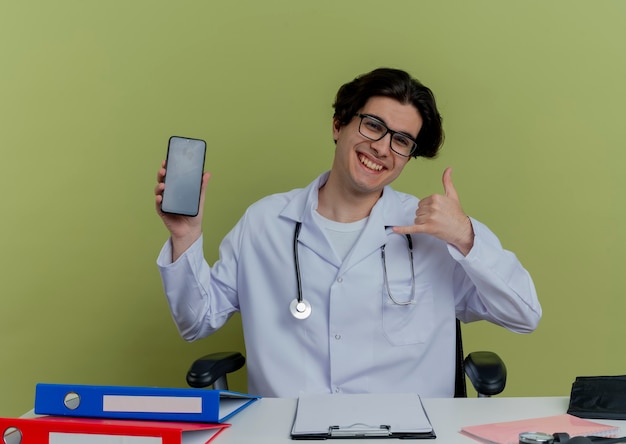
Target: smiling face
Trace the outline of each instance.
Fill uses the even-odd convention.
[[[387,134],[381,139],[377,141],[370,140],[359,133],[360,118],[356,116],[347,125],[341,126],[337,120],[333,120],[333,137],[336,141],[336,150],[332,168],[331,175],[340,185],[343,191],[357,195],[375,195],[379,196],[385,186],[393,182],[400,174],[410,158],[398,155],[391,150],[390,145],[391,134]],[[415,107],[410,104],[403,104],[392,98],[379,96],[374,96],[368,100],[359,113],[373,116],[381,121],[390,129],[394,131],[404,133],[416,140],[423,123],[422,118]]]

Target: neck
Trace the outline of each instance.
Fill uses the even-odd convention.
[[[318,213],[326,218],[337,222],[346,223],[354,222],[368,217],[373,207],[381,196],[381,193],[371,194],[361,194],[352,192],[338,185],[329,177],[327,183],[320,188],[318,192]]]

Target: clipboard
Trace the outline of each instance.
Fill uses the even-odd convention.
[[[367,394],[304,394],[299,397],[294,421],[290,437],[295,440],[347,438],[391,438],[414,439],[434,439],[436,435],[419,396],[414,393],[369,393]]]

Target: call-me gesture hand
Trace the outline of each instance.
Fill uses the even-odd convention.
[[[430,234],[456,247],[463,255],[467,255],[473,246],[474,238],[473,228],[469,219],[462,209],[458,195],[452,181],[452,170],[449,166],[444,172],[442,179],[445,195],[434,194],[419,201],[414,221],[414,225],[394,227],[393,231],[400,234],[421,233]]]

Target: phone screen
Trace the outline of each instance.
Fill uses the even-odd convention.
[[[199,201],[206,149],[206,142],[202,140],[182,137],[172,136],[169,140],[166,163],[165,187],[161,204],[161,210],[166,213],[176,214],[188,216],[196,216],[199,211]]]

